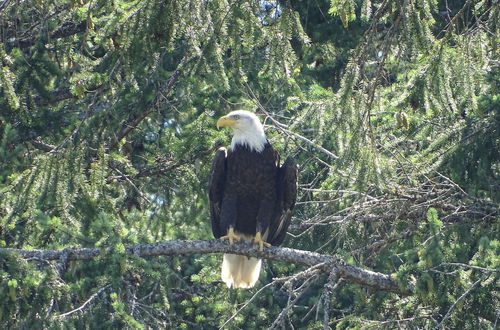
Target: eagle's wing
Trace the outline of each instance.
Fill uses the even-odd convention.
[[[215,238],[220,238],[224,233],[220,227],[220,221],[222,202],[226,177],[226,164],[227,152],[226,148],[220,147],[216,153],[212,163],[212,167],[209,185],[209,194],[210,212],[212,224],[212,231]]]
[[[268,239],[267,241],[271,244],[276,246],[281,244],[285,238],[288,227],[289,227],[292,214],[292,210],[296,202],[297,188],[297,182],[298,168],[296,162],[292,157],[288,157],[284,164],[279,168],[277,181],[278,203],[276,212],[271,221]]]

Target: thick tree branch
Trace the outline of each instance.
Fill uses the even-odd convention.
[[[56,148],[56,146],[52,145],[49,144],[37,139],[33,140],[31,140],[30,143],[36,148],[43,151],[47,152],[51,152],[55,150]]]
[[[87,27],[87,22],[88,21],[84,20],[78,23],[70,21],[65,22],[55,30],[54,30],[50,36],[53,39],[63,38],[85,31]],[[26,48],[32,46],[39,38],[39,36],[31,36],[26,38],[9,40],[5,44],[7,48],[19,47],[20,48]]]
[[[352,265],[341,259],[327,255],[323,255],[313,252],[281,247],[270,247],[261,252],[253,245],[243,243],[230,246],[225,242],[218,240],[194,240],[190,241],[180,240],[171,240],[154,243],[127,245],[126,253],[143,257],[217,253],[231,253],[280,261],[309,266],[313,266],[321,264],[319,268],[326,274],[330,274],[334,266],[339,277],[349,281],[369,286],[381,290],[393,292],[402,295],[412,295],[413,286],[405,287],[400,287],[394,279],[389,275],[368,270]],[[67,253],[67,260],[86,260],[95,258],[102,254],[106,253],[107,249],[93,248],[67,248],[63,250],[28,250],[9,248],[0,248],[0,255],[16,253],[25,258],[38,258],[46,260],[59,260],[63,253]]]

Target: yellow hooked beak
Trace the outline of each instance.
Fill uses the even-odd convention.
[[[220,127],[229,126],[233,126],[236,124],[236,120],[230,117],[226,116],[223,116],[219,118],[216,124],[218,130]]]

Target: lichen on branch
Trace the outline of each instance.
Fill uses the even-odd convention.
[[[283,247],[271,247],[261,251],[255,246],[245,243],[229,245],[225,242],[218,240],[169,240],[152,243],[146,243],[127,245],[125,250],[127,254],[143,257],[184,255],[193,254],[230,253],[292,263],[311,267],[317,265],[327,275],[335,269],[339,277],[349,281],[372,287],[376,289],[393,292],[402,295],[412,295],[412,285],[403,288],[389,275],[361,268],[348,263],[342,259],[333,256],[307,251]],[[0,254],[16,253],[25,258],[36,258],[46,260],[59,260],[63,258],[67,260],[89,260],[106,253],[107,249],[95,248],[68,248],[60,250],[31,250],[8,248],[0,248]]]

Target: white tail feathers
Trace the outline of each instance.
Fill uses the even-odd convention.
[[[259,277],[262,260],[256,258],[230,254],[224,254],[223,259],[221,275],[222,279],[229,288],[250,288],[254,286]]]

